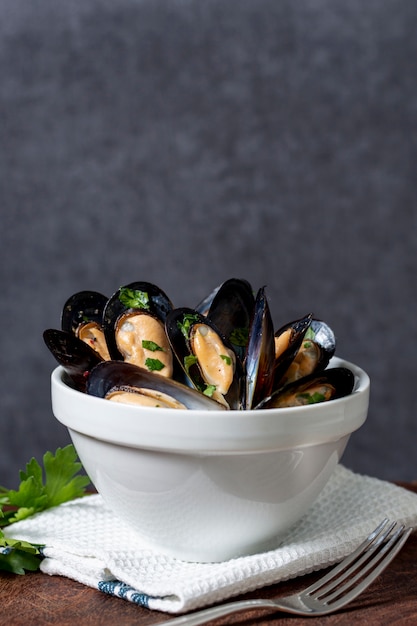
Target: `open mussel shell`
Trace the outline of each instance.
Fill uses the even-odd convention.
[[[336,338],[334,333],[330,326],[325,322],[323,320],[313,319],[307,334],[307,338],[311,338],[320,348],[320,357],[318,361],[317,368],[324,369],[328,364],[331,358],[334,356],[336,348]]]
[[[68,298],[63,307],[61,317],[61,329],[76,334],[78,330],[79,326],[89,321],[95,322],[101,326],[103,311],[108,299],[104,294],[94,291],[85,290],[76,293]]]
[[[223,283],[214,295],[210,306],[207,312],[207,316],[219,330],[222,334],[233,346],[238,357],[243,361],[246,351],[249,335],[249,328],[254,313],[255,299],[252,288],[249,282],[243,279],[231,278]]]
[[[194,310],[203,315],[207,315],[214,298],[220,289],[222,285],[218,285],[195,306]]]
[[[145,282],[134,282],[118,289],[107,302],[103,314],[103,328],[111,359],[116,360],[131,360],[138,365],[143,365],[142,360],[147,358],[142,351],[142,345],[154,345],[154,351],[161,353],[165,351],[172,367],[171,350],[165,334],[164,322],[168,313],[174,307],[167,295],[158,286]],[[159,359],[155,356],[155,360],[159,360],[165,368],[165,359]],[[119,335],[121,330],[128,335]]]
[[[89,373],[102,359],[98,353],[81,340],[71,333],[66,331],[55,329],[48,329],[43,332],[43,337],[46,345],[59,364],[63,367],[70,381],[72,386],[81,391],[85,391],[86,379]]]
[[[297,352],[285,373],[280,376],[278,381],[280,386],[304,377],[315,372],[321,371],[325,369],[335,352],[336,342],[335,336],[332,330],[325,322],[312,318],[311,323],[303,335]]]
[[[99,292],[86,290],[75,293],[65,302],[61,316],[61,329],[74,334],[100,354],[103,359],[110,359],[102,326],[102,322],[103,312],[108,300],[106,296]]]
[[[340,398],[350,394],[353,389],[355,380],[354,375],[351,370],[345,367],[333,367],[320,372],[316,372],[286,385],[282,388],[274,392],[270,397],[263,400],[256,408],[260,409],[283,408],[308,405]]]
[[[274,329],[269,307],[265,293],[265,289],[263,287],[258,290],[255,301],[253,318],[251,323],[248,343],[244,366],[245,368],[245,388],[244,409],[250,409],[257,405],[261,400],[271,394],[273,387],[274,378],[275,356]]]
[[[225,402],[228,407],[232,409],[241,408],[241,393],[242,367],[232,346],[210,319],[193,309],[184,307],[172,310],[168,315],[165,323],[166,331],[173,351],[190,385],[200,392],[207,395],[211,394],[219,402]]]
[[[278,389],[282,384],[282,380],[297,354],[302,344],[304,338],[311,325],[313,315],[310,313],[299,319],[284,325],[274,333],[275,349],[274,380],[273,385],[273,389]]]
[[[157,401],[153,406],[168,406],[172,408],[180,407],[195,410],[223,410],[224,407],[210,398],[187,386],[173,380],[165,378],[155,373],[150,372],[133,364],[119,361],[103,361],[92,370],[87,381],[86,391],[90,395],[110,399],[117,393],[143,395],[146,399],[153,398]],[[137,404],[142,404],[139,397]],[[149,406],[147,400],[145,405]]]

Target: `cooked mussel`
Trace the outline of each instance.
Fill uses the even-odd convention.
[[[219,285],[194,309],[184,307],[175,309],[170,299],[159,287],[149,282],[137,281],[120,288],[108,299],[97,291],[81,291],[72,295],[64,305],[61,318],[61,330],[47,329],[44,334],[45,343],[65,372],[70,384],[84,392],[89,373],[104,361],[133,365],[147,372],[161,384],[161,378],[173,379],[183,387],[194,388],[199,395],[229,409],[256,409],[322,401],[350,393],[352,389],[352,375],[349,370],[337,371],[326,369],[335,352],[336,340],[331,328],[310,313],[275,330],[264,286],[255,295],[249,282],[243,279],[231,278]],[[124,380],[111,397],[137,403],[140,394],[142,403],[178,406],[177,387],[170,387],[168,392],[148,386],[140,389]]]
[[[165,330],[164,323],[168,312],[173,308],[171,302],[164,292],[153,284],[144,282],[135,282],[118,289],[108,301],[103,311],[103,327],[111,359],[116,360],[123,360],[157,372],[166,377],[171,377],[173,373],[173,358],[171,348]]]
[[[331,400],[343,397],[351,393],[354,386],[354,375],[348,368],[342,367],[335,367],[311,374],[288,384],[276,391],[268,398],[263,400],[256,408],[266,409],[302,406]]]
[[[300,348],[305,335],[311,324],[314,315],[310,313],[301,318],[286,324],[277,330],[274,335],[275,349],[274,380],[273,389],[277,389],[281,386],[283,377],[292,363]]]
[[[64,369],[72,385],[79,390],[84,391],[88,374],[96,365],[102,361],[102,357],[93,348],[70,332],[56,329],[48,329],[43,332],[43,337],[46,345],[57,361]]]
[[[199,313],[194,309],[184,307],[172,310],[168,315],[165,323],[167,335],[173,351],[182,367],[189,383],[199,391],[221,403],[225,403],[230,408],[240,408],[241,368],[232,346],[217,328],[209,318]]]
[[[65,302],[61,316],[61,330],[72,333],[91,347],[104,359],[110,359],[107,347],[102,326],[102,321],[103,311],[108,298],[99,292],[86,290],[75,293]]]
[[[87,381],[86,390],[88,394],[110,400],[124,403],[162,408],[176,408],[200,410],[221,410],[225,408],[212,399],[185,385],[173,380],[148,371],[131,363],[116,361],[103,361],[92,370]]]
[[[303,377],[322,370],[326,368],[335,351],[336,340],[332,330],[324,321],[313,319],[303,335],[298,349],[288,368],[280,378],[279,382],[280,386],[299,379]]]

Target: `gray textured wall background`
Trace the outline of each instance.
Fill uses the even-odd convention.
[[[330,322],[338,337],[338,354],[363,366],[373,379],[368,423],[353,436],[343,462],[355,470],[390,479],[417,478],[415,388],[416,382],[417,159],[416,3],[411,0],[299,0],[117,0],[0,0],[0,155],[1,343],[0,484],[15,485],[18,471],[29,459],[70,440],[51,414],[48,377],[55,363],[42,342],[42,330],[59,324],[61,304],[76,290],[94,288],[109,295],[122,284],[138,279],[156,282],[180,305],[194,305],[217,284],[232,276],[248,278],[256,288],[265,283],[277,326],[310,311]]]

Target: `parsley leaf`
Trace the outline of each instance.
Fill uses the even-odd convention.
[[[164,349],[156,343],[154,341],[148,340],[142,340],[142,347],[145,349],[152,351],[164,351]]]
[[[158,359],[147,358],[145,361],[145,364],[149,371],[160,371],[166,366]]]
[[[307,330],[304,336],[305,339],[315,340],[316,333],[315,333],[314,329],[310,326]]]
[[[2,570],[17,574],[24,574],[25,570],[30,571],[36,571],[39,567],[40,562],[42,558],[39,548],[40,547],[21,540],[17,540],[5,537],[3,532],[0,529],[0,570]]]
[[[186,339],[188,339],[189,335],[190,329],[194,323],[198,322],[199,318],[199,316],[200,315],[196,314],[187,313],[183,315],[183,319],[182,322],[178,321],[177,324],[178,328],[179,328]]]
[[[43,457],[44,471],[36,459],[32,458],[26,466],[26,471],[20,471],[20,484],[18,490],[9,490],[0,486],[0,527],[26,518],[33,514],[75,498],[83,496],[85,492],[85,487],[91,482],[86,475],[77,475],[83,466],[77,459],[77,454],[74,446],[70,443],[67,447],[57,449],[55,455],[47,451]]]
[[[144,309],[148,310],[150,307],[149,301],[149,297],[148,293],[140,290],[135,290],[130,288],[124,287],[120,288],[119,298],[120,302],[129,308]]]
[[[33,458],[27,463],[25,471],[20,471],[20,484],[18,490],[9,490],[4,487],[0,487],[0,526],[6,526],[16,521],[22,520],[36,513],[70,500],[85,495],[85,489],[90,482],[88,476],[77,474],[83,467],[77,459],[76,449],[71,444],[63,448],[58,448],[54,455],[50,452],[46,452],[43,457],[43,467]],[[41,546],[8,537],[0,529],[0,569],[17,574],[23,574],[27,571],[37,571],[42,557],[40,550]]]
[[[297,394],[297,397],[305,401],[303,404],[313,404],[325,401],[325,396],[319,392],[315,392],[311,394],[307,392]]]
[[[245,347],[248,341],[249,335],[249,328],[235,328],[231,333],[229,338],[231,342],[236,346]]]
[[[196,356],[192,354],[191,354],[184,357],[184,367],[186,371],[187,375],[189,372],[189,370],[191,366],[199,362]]]
[[[216,390],[216,386],[214,385],[207,384],[207,385],[204,391],[203,390],[203,394],[211,398]]]

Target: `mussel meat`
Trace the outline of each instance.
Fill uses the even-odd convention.
[[[262,409],[279,408],[309,405],[343,397],[351,393],[354,386],[354,375],[348,368],[342,367],[336,367],[324,370],[320,372],[315,372],[292,382],[277,390],[268,398],[264,399],[256,408]]]
[[[85,290],[73,294],[65,303],[62,311],[61,320],[61,330],[72,333],[91,347],[104,359],[110,359],[106,343],[102,326],[102,321],[103,311],[108,299],[102,294],[98,292]]]
[[[151,283],[136,282],[120,288],[108,301],[103,311],[103,324],[105,336],[111,359],[116,360],[121,360],[144,367],[151,371],[158,371],[162,376],[173,377],[173,357],[170,345],[165,332],[164,322],[168,313],[172,308],[172,304],[164,292]]]
[[[114,401],[138,405],[162,408],[214,410],[221,410],[226,408],[208,397],[189,387],[171,379],[166,378],[130,363],[118,361],[103,361],[91,371],[87,381],[86,390],[88,394]]]
[[[189,383],[200,392],[231,408],[240,408],[240,388],[241,378],[239,364],[232,346],[214,325],[209,318],[199,313],[194,309],[184,307],[172,310],[167,317],[165,327],[172,349],[183,369]]]

